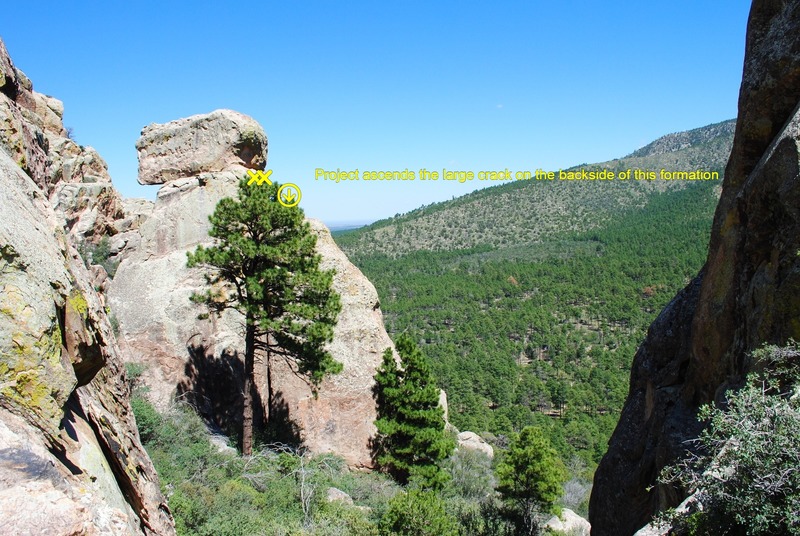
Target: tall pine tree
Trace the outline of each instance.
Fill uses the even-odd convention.
[[[263,352],[267,371],[268,413],[272,404],[271,365],[273,359],[284,359],[315,388],[326,374],[339,372],[342,365],[331,357],[323,346],[333,338],[333,330],[341,307],[339,297],[332,288],[333,270],[320,270],[320,257],[315,252],[316,239],[300,208],[284,206],[277,202],[278,184],[248,186],[246,177],[239,184],[238,199],[225,198],[218,203],[212,216],[209,236],[216,239],[212,247],[198,246],[196,250],[188,253],[188,266],[204,266],[210,269],[206,277],[210,288],[205,293],[193,295],[193,300],[207,305],[211,311],[218,314],[227,309],[238,311],[244,319],[245,356],[242,449],[244,455],[252,454],[254,385],[253,373],[256,350]]]
[[[439,489],[447,480],[447,474],[440,468],[440,464],[452,451],[455,445],[453,439],[446,433],[443,408],[439,404],[439,392],[426,359],[422,353],[408,336],[403,335],[394,343],[401,359],[401,367],[396,364],[391,348],[384,351],[382,364],[376,375],[375,396],[377,403],[378,418],[375,422],[378,432],[375,442],[377,464],[402,484],[412,483],[423,488]]]

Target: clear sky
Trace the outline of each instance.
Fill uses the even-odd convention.
[[[498,2],[221,2],[217,1],[161,2],[14,2],[4,5],[0,33],[16,65],[30,77],[36,90],[59,98],[65,104],[65,120],[79,143],[95,147],[108,163],[113,182],[124,196],[154,198],[158,186],[138,186],[135,144],[143,126],[227,107],[252,116],[263,126],[269,138],[268,167],[279,182],[293,182],[302,189],[305,213],[329,223],[376,220],[486,186],[488,182],[315,182],[315,169],[370,170],[515,170],[556,169],[623,156],[659,136],[735,117],[749,2],[744,0],[677,0],[669,2],[579,0]]]

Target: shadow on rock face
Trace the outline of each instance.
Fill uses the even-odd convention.
[[[296,448],[301,446],[302,442],[301,428],[289,417],[289,405],[285,400],[282,392],[278,391],[272,396],[269,420],[262,436],[257,438],[264,443],[282,443]]]
[[[219,357],[215,357],[212,351],[201,345],[192,345],[187,347],[189,358],[185,366],[185,378],[178,383],[176,398],[190,404],[200,415],[212,429],[220,431],[236,440],[241,447],[243,410],[244,362],[237,352],[224,351]],[[269,416],[261,394],[263,390],[261,385],[253,393],[254,419],[254,433],[258,443],[270,443],[279,442],[298,447],[302,442],[299,426],[289,418],[289,408],[280,391],[271,397]]]

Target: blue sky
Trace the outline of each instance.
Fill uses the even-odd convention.
[[[744,0],[680,0],[669,2],[612,2],[566,0],[514,2],[233,2],[223,7],[221,2],[39,2],[34,11],[22,1],[4,6],[0,33],[16,65],[32,79],[35,89],[64,101],[66,125],[73,128],[77,142],[95,147],[107,161],[115,185],[125,197],[155,197],[157,186],[138,186],[135,144],[143,126],[228,107],[254,117],[268,133],[271,178],[299,185],[306,214],[330,223],[373,220],[459,195],[488,183],[400,182],[323,182],[314,180],[314,170],[435,170],[556,169],[623,156],[663,134],[693,128],[734,117],[741,77],[746,23],[750,3]]]

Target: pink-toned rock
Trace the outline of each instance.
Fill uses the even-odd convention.
[[[376,408],[372,393],[375,371],[380,365],[383,352],[393,345],[384,328],[376,290],[356,266],[352,264],[334,242],[328,229],[318,220],[309,220],[317,238],[317,251],[322,255],[322,268],[336,270],[333,287],[341,295],[342,309],[334,334],[334,339],[328,348],[334,358],[344,365],[343,372],[324,379],[316,398],[306,383],[301,380],[283,363],[277,360],[273,364],[276,390],[288,408],[289,418],[300,426],[304,444],[314,453],[330,452],[342,456],[349,465],[355,467],[373,467],[369,442],[375,433]]]

